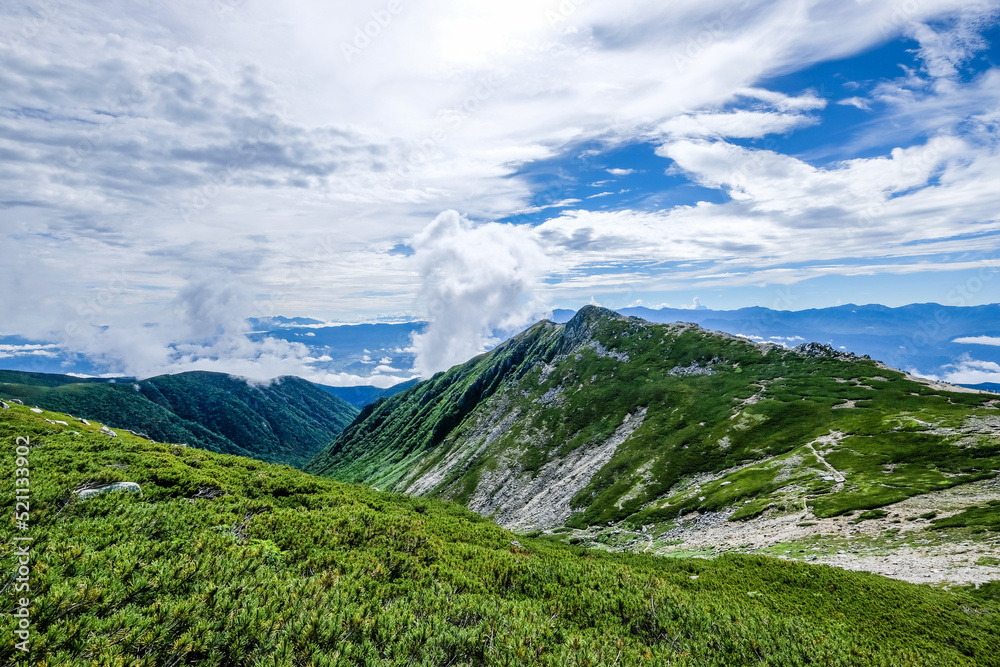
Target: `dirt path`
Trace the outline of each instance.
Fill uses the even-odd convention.
[[[821,437],[807,444],[807,446],[817,458],[832,474],[836,482],[841,485],[847,480],[841,472],[834,468],[814,446],[816,444],[827,445],[825,446],[832,447],[838,443],[845,435],[839,432],[831,432],[830,434]],[[834,492],[841,490],[835,487]]]

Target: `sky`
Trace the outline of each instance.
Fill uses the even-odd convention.
[[[14,2],[0,4],[0,335],[45,342],[104,363],[110,371],[140,375],[210,366],[258,377],[311,373],[307,349],[281,340],[248,340],[246,318],[286,315],[344,322],[426,320],[429,328],[413,340],[416,373],[425,375],[471,356],[557,307],[702,304],[719,309],[756,305],[792,310],[852,303],[977,305],[996,302],[1000,257],[1000,2],[971,0],[563,1],[238,1]]]

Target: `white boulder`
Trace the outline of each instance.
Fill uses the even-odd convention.
[[[82,500],[101,493],[117,491],[124,491],[142,493],[140,485],[134,482],[116,482],[111,484],[100,487],[75,491],[79,499]]]

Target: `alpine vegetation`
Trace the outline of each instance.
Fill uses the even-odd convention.
[[[111,439],[95,424],[14,404],[0,411],[0,443],[12,453],[16,442],[30,442],[31,517],[20,537],[30,538],[30,626],[24,646],[15,637],[19,619],[7,612],[0,619],[0,662],[6,665],[246,665],[649,665],[998,665],[1000,604],[993,589],[944,591],[867,574],[751,556],[730,555],[713,560],[676,560],[633,554],[611,554],[515,534],[453,503],[396,495],[319,478],[285,466],[148,440],[126,433]],[[3,539],[0,555],[5,571],[12,571],[19,557],[11,539]],[[0,484],[4,512],[14,512],[14,483],[8,474]],[[77,490],[87,488],[109,489],[82,500]],[[141,493],[126,492],[129,484],[139,485]]]

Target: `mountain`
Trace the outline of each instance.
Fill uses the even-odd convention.
[[[131,429],[155,440],[182,443],[212,451],[250,456],[263,460],[301,466],[338,434],[357,415],[357,408],[302,379],[285,376],[269,384],[255,384],[230,375],[200,371],[158,376],[140,381],[126,377],[112,380],[0,370],[0,398],[17,399],[27,404],[106,422],[116,428]]]
[[[682,321],[695,323],[705,328],[791,346],[803,341],[817,341],[878,359],[893,367],[917,371],[923,374],[944,375],[955,364],[966,357],[985,362],[1000,363],[1000,346],[975,341],[984,338],[1000,339],[1000,304],[976,306],[949,306],[933,303],[923,303],[892,308],[876,304],[861,305],[849,304],[835,307],[794,311],[754,307],[728,310],[627,307],[616,312],[658,323]],[[564,323],[573,316],[573,311],[559,309],[553,312],[553,321]]]
[[[995,480],[1000,464],[1000,423],[997,396],[919,380],[872,360],[811,342],[792,349],[707,330],[690,323],[657,324],[592,306],[583,308],[564,326],[544,320],[488,353],[364,408],[356,421],[307,465],[306,470],[344,481],[369,484],[382,489],[455,500],[509,528],[551,530],[563,526],[581,530],[608,525],[661,532],[681,528],[685,514],[732,522],[761,516],[792,515],[804,523],[870,510],[980,480]]]
[[[400,383],[388,388],[383,388],[371,386],[338,386],[316,385],[324,390],[350,403],[356,407],[361,408],[381,398],[391,396],[415,385],[420,380],[415,379]]]
[[[29,491],[17,478],[30,480],[30,507],[13,541],[5,537],[0,562],[11,573],[29,558],[27,582],[11,577],[6,610],[0,617],[0,665],[27,663],[21,648],[30,650],[31,663],[54,665],[315,665],[683,665],[690,666],[843,665],[997,667],[1000,638],[1000,591],[996,585],[945,590],[854,572],[757,556],[727,555],[714,559],[667,559],[638,554],[612,554],[514,534],[454,504],[388,494],[318,478],[284,466],[190,448],[153,443],[124,432],[116,438],[62,414],[0,404],[0,438],[9,456],[10,474],[0,476],[0,512],[12,517],[17,496]]]
[[[995,393],[1000,393],[1000,383],[980,383],[978,384],[966,384],[961,386],[973,389]]]

